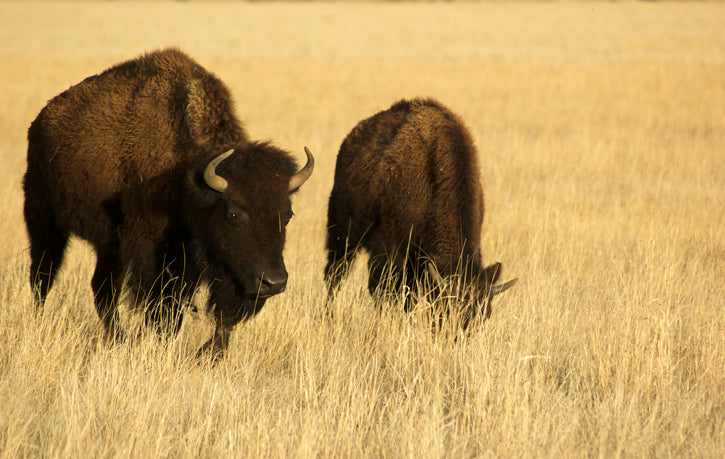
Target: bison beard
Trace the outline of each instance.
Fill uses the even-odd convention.
[[[337,160],[334,185],[329,200],[327,234],[328,262],[324,270],[329,293],[331,297],[359,250],[364,249],[370,253],[368,290],[375,296],[427,291],[454,293],[463,305],[460,315],[464,329],[475,316],[490,317],[492,297],[511,287],[517,280],[494,286],[501,273],[500,262],[484,268],[480,251],[480,235],[484,212],[484,205],[477,154],[467,129],[459,117],[433,99],[400,100],[388,109],[358,123],[342,143]],[[411,307],[406,295],[405,308]]]
[[[24,212],[30,243],[31,265],[30,280],[39,308],[43,305],[61,264],[70,234],[86,239],[96,251],[97,265],[91,282],[97,311],[110,338],[120,338],[117,306],[122,286],[126,286],[138,304],[144,304],[147,324],[176,333],[183,318],[183,306],[201,283],[209,286],[209,305],[216,324],[214,335],[199,352],[211,351],[213,358],[221,358],[228,345],[230,332],[235,325],[257,313],[268,298],[285,290],[287,274],[282,255],[287,224],[292,215],[290,197],[311,175],[315,161],[306,147],[307,165],[298,171],[292,155],[267,143],[250,141],[234,112],[232,99],[224,83],[177,49],[166,49],[119,64],[72,87],[49,101],[29,128]]]

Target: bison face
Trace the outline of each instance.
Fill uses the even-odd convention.
[[[492,303],[493,297],[512,287],[519,280],[516,278],[505,283],[495,285],[501,275],[501,263],[497,262],[485,268],[475,263],[467,269],[463,275],[442,278],[431,262],[427,266],[430,277],[441,291],[446,291],[453,297],[458,298],[463,307],[461,314],[461,320],[462,328],[466,329],[472,320],[480,316],[484,321],[490,317],[492,312]]]
[[[501,263],[497,262],[479,271],[479,273],[471,283],[473,287],[476,305],[474,313],[476,315],[480,314],[484,320],[490,318],[492,311],[492,303],[493,297],[512,287],[519,280],[516,278],[503,284],[495,285],[499,278],[501,273]]]
[[[234,296],[249,300],[263,299],[284,292],[288,277],[283,258],[287,225],[293,214],[291,207],[290,196],[311,174],[314,160],[308,150],[308,165],[296,174],[296,165],[288,153],[263,143],[251,143],[236,148],[215,158],[205,168],[203,174],[196,170],[192,184],[196,204],[201,208],[188,223],[197,242],[202,247],[208,272],[214,282],[225,284],[225,291],[233,286]]]
[[[268,197],[276,197],[277,199],[258,199],[254,201],[232,192],[218,200],[213,209],[209,220],[211,224],[207,229],[207,244],[210,256],[220,264],[237,287],[236,292],[238,296],[249,299],[264,298],[284,292],[288,277],[283,258],[283,251],[286,234],[286,226],[292,216],[291,204],[287,193],[270,189]]]

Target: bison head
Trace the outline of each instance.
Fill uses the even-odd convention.
[[[202,267],[210,281],[221,284],[226,296],[256,301],[285,291],[287,276],[283,255],[287,224],[293,216],[290,197],[310,176],[314,167],[314,158],[306,146],[307,164],[298,172],[295,162],[288,153],[267,143],[252,142],[242,145],[219,155],[197,169],[190,171],[188,184],[191,190],[195,211],[188,212],[187,224],[197,251],[195,264]]]
[[[470,321],[479,316],[486,320],[491,316],[493,297],[512,287],[519,280],[515,278],[503,284],[496,284],[501,274],[501,263],[498,262],[484,268],[477,263],[473,263],[459,276],[455,279],[451,277],[442,277],[437,270],[433,263],[427,263],[428,275],[438,290],[448,292],[452,296],[459,299],[465,306],[461,312],[462,325],[464,329],[469,325]]]

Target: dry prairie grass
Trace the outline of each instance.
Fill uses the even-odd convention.
[[[1,2],[0,7],[0,210],[0,450],[3,456],[299,456],[464,456],[674,456],[719,457],[725,456],[725,211],[725,6],[721,3],[456,3],[452,4],[186,3]],[[177,339],[159,340],[150,335],[113,348],[102,344],[89,286],[94,256],[85,244],[74,240],[62,273],[43,315],[35,314],[25,276],[29,265],[21,208],[27,126],[47,100],[74,83],[121,60],[166,45],[179,45],[229,84],[252,138],[268,138],[299,153],[306,144],[318,155],[317,173],[296,198],[286,254],[292,284],[286,293],[270,301],[261,314],[234,332],[229,358],[213,368],[193,362],[193,350],[210,332],[204,316],[190,319]],[[488,205],[483,238],[485,261],[502,260],[506,275],[522,281],[497,301],[491,322],[455,343],[449,334],[432,336],[418,316],[406,317],[393,306],[377,311],[366,294],[364,268],[360,262],[333,306],[335,320],[322,320],[325,213],[337,147],[355,123],[403,97],[435,96],[466,119],[479,149]]]

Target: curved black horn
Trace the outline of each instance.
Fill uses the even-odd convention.
[[[309,149],[305,145],[304,149],[307,157],[307,161],[306,165],[293,176],[290,181],[289,186],[289,192],[291,193],[295,191],[305,183],[309,179],[312,174],[314,167],[315,162],[312,154]]]
[[[213,158],[206,167],[203,174],[204,180],[209,187],[221,193],[225,192],[228,186],[228,182],[216,173],[216,168],[220,163],[231,155],[235,151],[232,149]]]

